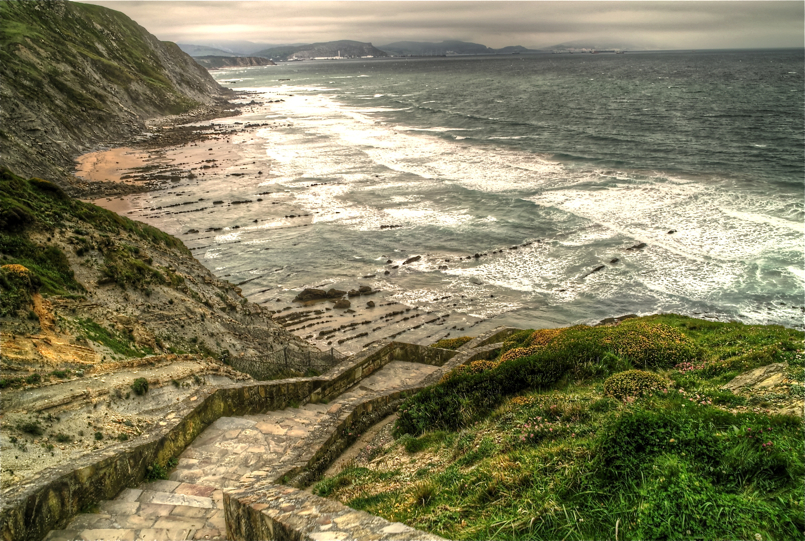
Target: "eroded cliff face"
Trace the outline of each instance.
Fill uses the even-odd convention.
[[[211,357],[238,367],[250,361],[259,361],[280,348],[306,349],[308,345],[273,322],[269,313],[242,297],[239,288],[212,275],[191,254],[181,241],[145,224],[129,220],[104,209],[70,198],[53,183],[37,179],[26,180],[0,167],[0,324],[3,330],[1,338],[0,375],[8,385],[37,383],[36,374],[45,379],[54,370],[85,370],[101,363],[117,362],[157,355],[188,353]]]
[[[162,115],[179,114],[200,106],[212,106],[223,99],[227,92],[214,81],[207,71],[172,43],[160,41],[122,13],[94,5],[38,0],[36,1],[0,1],[0,163],[25,176],[42,176],[69,187],[73,157],[99,145],[120,142],[144,131],[144,120]]]

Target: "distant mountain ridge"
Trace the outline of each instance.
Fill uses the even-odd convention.
[[[429,42],[401,41],[379,46],[379,48],[395,56],[438,56],[451,54],[466,55],[489,54],[505,54],[536,53],[541,51],[518,46],[512,46],[496,49],[481,44],[456,40],[448,40],[437,43]]]
[[[323,58],[335,58],[386,57],[388,54],[369,43],[347,40],[329,42],[271,47],[254,53],[253,56],[258,56],[275,60],[283,60]]]

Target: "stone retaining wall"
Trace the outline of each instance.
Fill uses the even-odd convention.
[[[332,500],[325,499],[291,487],[275,485],[263,490],[258,497],[250,498],[224,493],[224,506],[226,513],[227,539],[257,541],[298,541],[302,540],[325,541],[356,540],[367,541],[441,541],[440,537],[414,529],[401,523],[393,523],[362,511],[357,511]]]
[[[501,343],[489,344],[489,337],[509,336],[504,331],[496,330],[477,342],[485,344],[459,352],[422,382],[368,399],[345,410],[331,424],[323,423],[310,438],[306,451],[291,468],[275,479],[253,477],[254,481],[249,487],[224,490],[224,504],[227,528],[227,538],[233,541],[274,540],[278,541],[315,540],[384,540],[417,539],[438,540],[440,537],[352,509],[337,502],[296,490],[280,483],[303,487],[317,480],[331,463],[368,428],[398,408],[405,398],[438,381],[442,376],[456,367],[473,361],[495,358]]]
[[[290,403],[305,403],[311,399],[318,400],[337,395],[392,360],[401,360],[413,362],[443,363],[457,352],[393,342],[379,345],[337,366],[328,374],[314,378],[296,378],[274,381],[240,383],[218,387],[204,388],[177,404],[176,409],[157,425],[137,439],[112,446],[102,451],[86,455],[68,463],[41,471],[25,482],[3,491],[0,518],[3,540],[41,540],[50,530],[64,527],[74,515],[101,500],[112,498],[124,488],[136,485],[144,479],[149,466],[155,463],[164,464],[181,453],[204,429],[220,417],[255,414],[287,407]]]

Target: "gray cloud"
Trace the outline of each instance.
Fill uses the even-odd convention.
[[[495,47],[510,45],[541,47],[578,40],[628,44],[656,48],[719,48],[802,47],[805,43],[805,3],[764,1],[750,2],[541,2],[352,2],[267,2],[209,1],[188,2],[142,1],[90,1],[123,12],[162,39],[184,43],[212,43],[229,40],[245,40],[264,43],[301,43],[347,39],[372,42],[377,45],[403,40],[426,41],[457,39],[476,42]]]

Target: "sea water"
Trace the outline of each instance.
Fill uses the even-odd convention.
[[[359,283],[383,290],[386,299],[487,327],[505,325],[546,327],[593,322],[616,315],[671,312],[715,319],[803,327],[804,156],[803,50],[502,56],[290,62],[280,65],[213,72],[222,85],[256,93],[255,98],[273,101],[269,107],[233,120],[265,124],[230,144],[242,146],[244,176],[207,178],[191,189],[210,198],[280,197],[307,216],[302,221],[279,216],[253,223],[264,214],[253,205],[230,205],[199,215],[174,218],[172,234],[213,224],[224,228],[214,236],[182,237],[206,266],[235,283],[256,303],[288,303],[302,287],[354,287]],[[400,263],[417,254],[422,259],[406,265]]]

